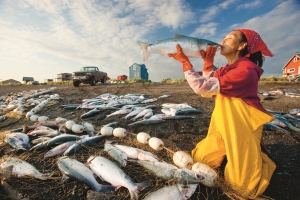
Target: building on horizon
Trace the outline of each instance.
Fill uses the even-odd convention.
[[[143,64],[139,64],[135,63],[129,67],[129,79],[141,79],[148,80],[149,76],[146,66]]]
[[[21,82],[13,79],[8,79],[6,80],[0,81],[0,85],[14,85],[21,84]]]
[[[282,69],[283,73],[282,75],[286,77],[290,75],[298,75],[296,74],[300,75],[300,55],[297,51],[288,61],[283,67]]]
[[[70,73],[59,73],[61,74],[57,74],[56,82],[59,82],[68,81],[72,79],[72,74]]]
[[[32,77],[23,77],[22,81],[24,82],[22,83],[29,85],[27,84],[31,84],[34,80],[34,78]]]
[[[117,80],[126,81],[128,77],[129,76],[123,75],[119,75],[121,76],[117,76]]]

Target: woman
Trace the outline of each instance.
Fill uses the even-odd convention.
[[[215,168],[220,166],[226,155],[227,161],[224,172],[224,176],[225,180],[237,194],[243,197],[252,199],[260,195],[264,192],[268,185],[272,175],[276,167],[275,163],[264,153],[261,150],[260,141],[261,141],[263,125],[273,120],[273,116],[268,113],[262,106],[258,94],[258,82],[262,73],[263,55],[268,56],[273,56],[262,39],[255,31],[247,29],[237,29],[228,34],[222,41],[221,46],[220,54],[226,57],[228,62],[226,66],[220,68],[215,72],[213,72],[213,62],[216,50],[216,47],[208,47],[207,51],[200,52],[204,62],[203,78],[196,72],[179,45],[177,45],[177,53],[168,55],[183,64],[183,70],[186,78],[191,88],[198,94],[206,97],[211,96],[215,97],[215,107],[212,115],[207,137],[198,143],[192,152],[192,156],[195,162],[201,162]]]

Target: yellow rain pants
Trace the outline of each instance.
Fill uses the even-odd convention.
[[[241,98],[229,98],[218,94],[215,100],[215,107],[212,116],[208,132],[207,137],[198,143],[194,150],[192,150],[192,156],[195,162],[202,162],[214,168],[219,167],[225,156],[227,157],[227,163],[225,167],[224,176],[225,180],[232,188],[236,193],[243,197],[252,199],[262,194],[268,186],[272,175],[276,167],[275,163],[268,157],[265,153],[261,152],[260,141],[261,141],[263,124],[264,124],[273,120],[273,116],[263,112],[247,104]]]

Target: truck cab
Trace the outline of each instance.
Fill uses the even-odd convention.
[[[90,84],[91,86],[95,86],[97,82],[105,83],[107,79],[107,73],[99,70],[99,68],[95,66],[86,66],[84,67],[83,67],[78,71],[72,73],[72,78],[73,84],[76,88],[77,87],[81,84],[80,83],[86,84]]]

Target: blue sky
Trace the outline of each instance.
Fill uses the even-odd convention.
[[[102,71],[106,71],[111,78],[115,78],[119,75],[129,75],[129,68],[133,63],[145,64],[148,70],[150,80],[157,81],[167,78],[175,79],[184,77],[182,71],[181,64],[174,60],[153,52],[145,63],[143,61],[143,53],[137,41],[152,43],[158,40],[174,37],[175,34],[179,34],[206,39],[220,43],[225,35],[235,28],[248,28],[257,31],[261,36],[275,56],[271,58],[267,57],[263,67],[265,71],[263,77],[282,74],[282,68],[295,53],[300,51],[300,30],[299,26],[300,12],[300,5],[299,0],[224,0],[201,1],[191,0],[161,0],[157,1],[141,0],[27,0],[13,1],[9,0],[0,0],[0,80],[13,79],[21,81],[23,76],[29,76],[41,82],[45,79],[55,78],[60,73],[70,73],[78,70],[83,66],[91,65],[98,66]],[[215,64],[221,66],[226,65],[226,59],[217,52],[215,59]],[[201,58],[191,59],[196,70],[202,71],[203,63]]]

